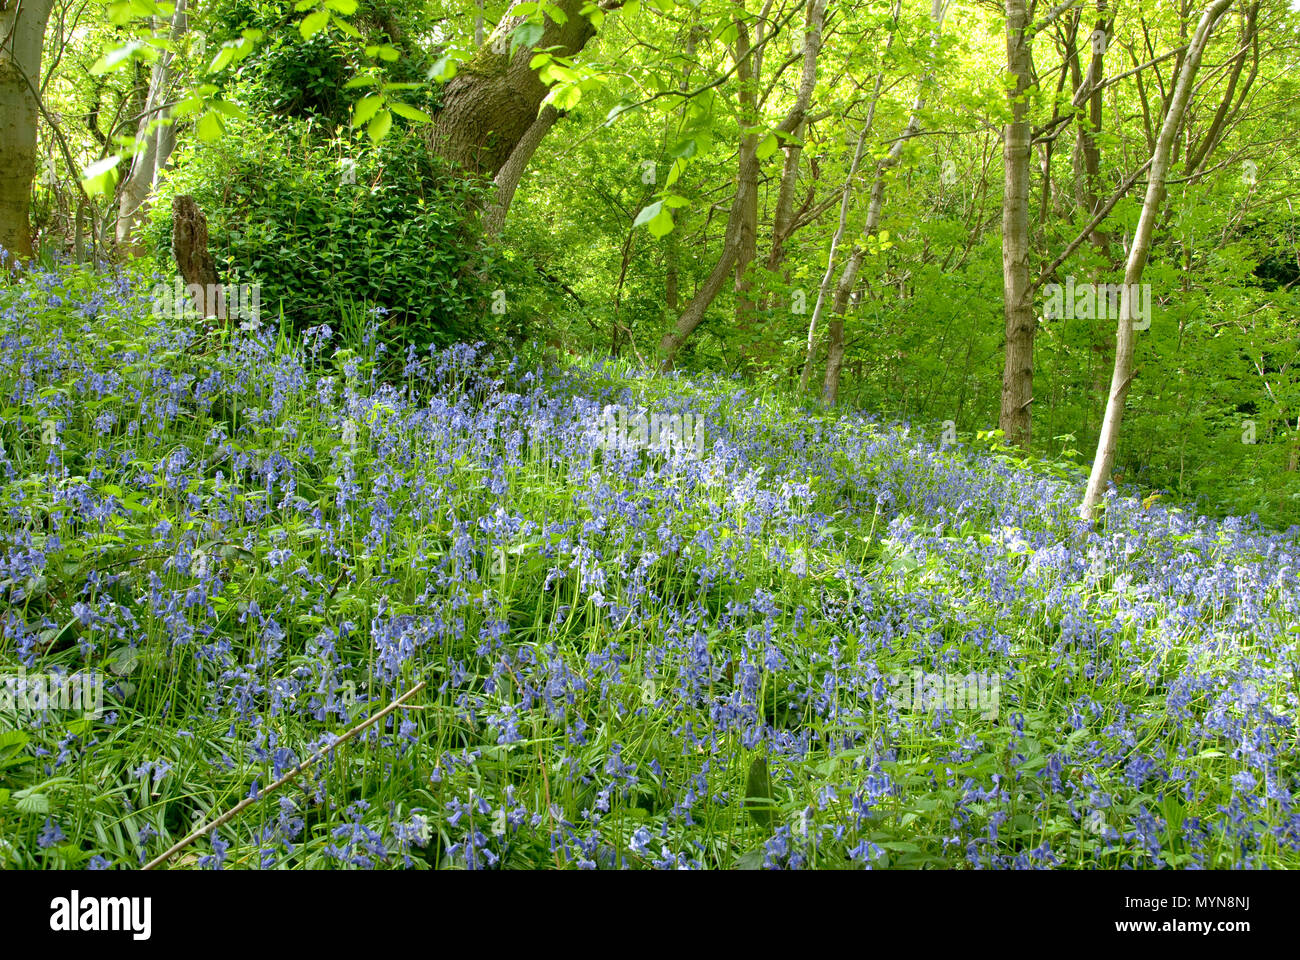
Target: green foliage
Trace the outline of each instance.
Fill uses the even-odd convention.
[[[499,319],[491,313],[482,270],[492,255],[475,230],[473,212],[484,198],[479,187],[451,175],[409,131],[395,134],[376,147],[318,137],[309,123],[292,123],[273,131],[244,128],[212,148],[200,146],[183,157],[168,182],[169,194],[192,193],[208,218],[213,250],[223,277],[262,284],[262,310],[274,316],[282,310],[294,330],[337,321],[340,304],[359,303],[387,310],[382,336],[390,341],[444,344],[465,339],[497,339],[503,336]],[[165,197],[156,204],[146,244],[166,264],[171,228],[170,206]]]

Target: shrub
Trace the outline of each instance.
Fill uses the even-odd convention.
[[[342,305],[361,303],[386,309],[385,340],[444,344],[467,339],[497,339],[484,321],[492,319],[484,277],[491,255],[478,232],[472,210],[481,202],[481,188],[456,176],[425,150],[416,131],[395,131],[376,148],[324,136],[313,121],[289,121],[279,129],[239,128],[215,145],[199,145],[181,156],[154,208],[144,242],[170,270],[171,195],[191,193],[208,217],[212,251],[225,281],[260,282],[263,311],[271,318],[281,313],[293,330],[337,320]]]

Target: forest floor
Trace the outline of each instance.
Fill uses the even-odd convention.
[[[724,379],[644,378],[617,362],[549,368],[495,360],[470,347],[396,356],[367,335],[238,329],[219,339],[150,315],[146,283],[117,275],[33,272],[0,294],[0,866],[136,867],[250,797],[248,807],[172,856],[172,865],[233,868],[376,867],[1300,867],[1300,818],[1296,810],[1300,542],[1295,536],[1116,495],[1095,526],[1078,520],[1079,476],[993,448],[947,443],[857,412],[820,413]],[[96,701],[52,708],[77,676]],[[407,693],[401,706],[335,748],[333,741]],[[292,783],[266,789],[308,760]]]

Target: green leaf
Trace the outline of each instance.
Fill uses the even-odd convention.
[[[330,19],[330,12],[326,9],[320,9],[306,16],[299,24],[299,30],[304,39],[308,39],[325,28]]]
[[[135,56],[140,55],[146,45],[140,41],[131,41],[126,44],[109,51],[97,60],[90,69],[91,74],[97,76],[119,69]]]
[[[233,61],[236,52],[234,46],[223,46],[208,68],[208,73],[215,73],[221,71]]]
[[[215,100],[211,102],[210,107],[214,110],[225,116],[233,117],[239,119],[247,119],[248,115],[246,110],[241,106],[233,102],[221,100]]]
[[[427,73],[427,78],[436,80],[439,82],[447,82],[456,75],[458,66],[456,61],[447,56],[443,56],[436,61]]]
[[[670,152],[673,157],[677,158],[688,159],[694,156],[698,150],[698,146],[697,142],[693,137],[679,142]]]
[[[658,216],[662,209],[662,201],[647,206],[639,212],[633,223],[634,228],[643,224],[647,223],[655,217]]]
[[[735,861],[735,869],[740,870],[761,870],[765,857],[764,849],[758,849],[749,851],[737,857]]]
[[[653,237],[658,238],[666,235],[672,231],[674,224],[670,211],[664,208],[654,217],[649,221],[648,226],[649,232]]]
[[[390,106],[391,111],[397,115],[411,121],[425,123],[432,122],[432,118],[426,113],[410,105],[398,102],[394,102]]]
[[[558,89],[552,94],[551,101],[558,111],[567,111],[573,109],[581,99],[583,93],[577,84],[572,84]]]
[[[359,100],[354,109],[353,126],[358,127],[368,123],[377,113],[384,103],[384,99],[377,95],[370,95]]]
[[[771,829],[776,817],[772,802],[772,790],[766,757],[758,754],[752,762],[747,777],[745,807],[755,822],[766,829]]]
[[[14,794],[15,805],[19,812],[40,815],[49,813],[50,807],[48,795],[37,793],[33,794],[26,791],[19,791]]]
[[[542,39],[544,32],[543,24],[526,21],[514,29],[510,49],[511,56],[518,47],[531,47]]]
[[[13,730],[0,731],[0,760],[7,759],[21,751],[27,744],[31,738],[25,732]]]
[[[347,21],[337,16],[333,16],[331,20],[336,28],[349,37],[355,40],[363,39],[361,33]]]
[[[117,179],[117,166],[123,158],[119,155],[114,155],[92,164],[83,171],[82,187],[92,196],[105,192],[115,186]]]
[[[385,110],[380,111],[369,124],[368,129],[368,133],[372,141],[377,143],[385,137],[391,128],[392,122],[392,115],[389,110]]]
[[[199,119],[196,129],[197,135],[202,142],[209,143],[220,139],[224,132],[224,124],[219,113],[211,109]]]
[[[769,133],[759,144],[756,151],[756,155],[759,160],[765,160],[773,154],[777,149],[779,145],[779,139],[775,133]]]

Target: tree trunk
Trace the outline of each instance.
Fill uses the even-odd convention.
[[[724,235],[723,249],[713,270],[684,309],[672,329],[662,337],[659,347],[660,372],[668,372],[673,368],[678,351],[702,321],[707,310],[722,289],[729,275],[734,277],[737,292],[743,295],[743,277],[742,254],[746,257],[745,264],[752,260],[755,242],[758,162],[756,153],[759,142],[756,132],[742,136],[738,151],[737,184]],[[757,83],[757,72],[750,60],[751,48],[747,24],[739,15],[734,22],[737,28],[734,55],[741,94],[742,111],[751,111],[755,102],[751,83]]]
[[[506,162],[495,176],[496,198],[484,214],[483,222],[484,234],[490,237],[498,236],[502,231],[515,192],[525,170],[537,148],[561,115],[552,105],[547,104],[522,137]]]
[[[746,272],[756,253],[758,178],[761,164],[756,154],[760,139],[757,131],[743,136],[739,147],[737,186],[728,221],[722,253],[713,271],[683,311],[673,328],[662,338],[659,350],[661,371],[672,370],[677,353],[702,320],[705,313],[722,288],[728,273],[733,273],[738,326],[744,327],[753,312]],[[762,31],[770,1],[759,19],[758,41],[752,49],[747,25],[740,15],[736,18],[737,36],[734,53],[742,117],[751,127],[758,123],[757,89],[762,73]],[[825,10],[825,0],[809,0],[806,21],[809,27],[804,39],[803,66],[799,90],[792,108],[774,129],[789,135],[803,123],[815,84],[817,59],[821,49],[821,31]],[[744,3],[737,3],[742,15]]]
[[[0,246],[17,260],[28,260],[33,254],[29,212],[35,167],[38,109],[35,87],[40,78],[40,66],[46,28],[53,4],[52,0],[25,0],[21,3],[0,3]]]
[[[214,261],[208,249],[208,232],[206,218],[192,196],[180,195],[173,199],[173,254],[179,269],[197,309],[207,319],[223,314],[220,284]]]
[[[143,114],[139,122],[136,137],[145,144],[134,157],[120,192],[115,234],[119,253],[137,254],[136,237],[139,225],[147,211],[147,201],[169,159],[175,144],[174,128],[167,118],[167,112],[158,110],[168,99],[173,53],[164,49],[152,69]],[[178,42],[189,27],[185,0],[177,0],[171,24],[171,41]]]
[[[1116,335],[1116,353],[1109,397],[1095,457],[1080,512],[1083,519],[1093,521],[1113,468],[1125,404],[1133,374],[1134,333],[1131,302],[1140,283],[1149,254],[1155,223],[1163,203],[1173,147],[1183,121],[1204,50],[1215,26],[1234,0],[1214,0],[1203,13],[1178,74],[1174,92],[1153,152],[1146,195],[1125,269],[1125,288]]]
[[[1006,0],[1006,41],[1008,73],[1015,79],[1015,87],[1009,92],[1012,120],[1003,128],[1004,192],[1002,225],[1004,289],[1005,352],[999,425],[1009,442],[1027,449],[1030,443],[1034,335],[1036,327],[1029,270],[1029,195],[1031,136],[1026,96],[1032,85],[1029,26],[1026,0]]]
[[[933,61],[937,54],[946,7],[944,0],[933,0],[930,45],[930,64],[921,80],[908,123],[883,159],[878,163],[872,187],[863,236],[870,237],[877,233],[883,211],[886,173],[900,162],[904,146],[920,131],[921,113],[927,100],[927,90],[933,76]],[[829,338],[827,362],[822,389],[822,402],[831,407],[837,402],[845,347],[844,338],[844,319],[865,251],[861,245],[856,244],[837,283],[828,330]],[[810,341],[816,325],[816,317],[824,302],[838,236],[832,240],[832,251],[827,272],[823,279],[810,328]],[[860,136],[849,178],[845,184],[845,203],[848,196],[847,192],[861,156],[863,140]],[[801,380],[801,391],[806,389],[813,353],[810,348]],[[874,116],[874,108],[883,74],[878,77],[870,114]],[[842,206],[839,233],[844,229],[846,208]],[[863,137],[870,125],[870,119],[863,130]]]
[[[509,54],[510,36],[524,18],[506,15],[479,51],[446,85],[442,105],[428,134],[429,150],[459,166],[467,173],[495,179],[535,121],[548,90],[529,63],[539,49],[561,56],[575,56],[597,32],[581,11],[588,0],[559,0],[554,4],[568,17],[562,25],[546,16],[543,35],[533,48],[521,47]],[[618,4],[602,3],[605,10]]]

